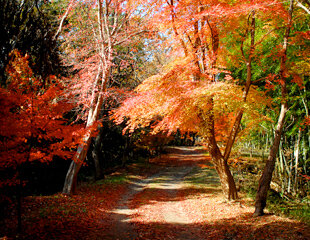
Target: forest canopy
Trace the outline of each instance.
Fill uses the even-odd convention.
[[[148,159],[159,153],[168,145],[200,145],[209,156],[219,178],[223,195],[228,201],[240,199],[240,182],[255,192],[255,216],[263,215],[267,202],[268,191],[273,190],[286,199],[304,201],[309,200],[310,158],[310,124],[309,109],[310,67],[309,63],[310,43],[310,4],[308,0],[256,0],[252,1],[212,0],[147,0],[84,0],[0,0],[0,46],[0,116],[0,187],[4,206],[9,198],[15,200],[20,214],[22,195],[40,194],[49,189],[53,192],[60,191],[67,196],[77,193],[79,183],[91,179],[102,179],[108,174],[141,158]],[[49,186],[48,180],[55,178],[54,183]],[[42,180],[42,186],[35,185]]]

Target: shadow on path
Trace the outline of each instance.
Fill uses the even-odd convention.
[[[298,222],[272,215],[256,218],[252,217],[253,207],[243,206],[241,202],[229,203],[223,202],[219,181],[214,169],[210,168],[210,159],[201,150],[185,147],[166,148],[167,154],[150,161],[163,167],[158,173],[143,180],[137,180],[132,182],[127,192],[117,204],[117,208],[113,210],[111,219],[114,223],[113,232],[104,239],[158,239],[162,240],[169,239],[189,240],[218,239],[286,239],[310,239],[309,227]],[[202,164],[209,167],[204,168],[198,167]]]

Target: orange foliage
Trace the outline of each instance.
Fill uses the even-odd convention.
[[[205,121],[207,114],[214,114],[216,135],[219,141],[225,140],[229,132],[236,110],[243,108],[246,113],[258,122],[259,116],[257,109],[268,103],[268,99],[263,94],[253,90],[250,91],[247,104],[241,101],[242,93],[240,87],[232,83],[218,82],[211,82],[207,80],[197,82],[191,80],[190,75],[191,68],[182,61],[177,61],[174,66],[169,69],[164,73],[153,76],[143,82],[136,90],[137,94],[131,98],[125,100],[122,106],[114,112],[112,117],[116,123],[121,124],[126,118],[127,127],[123,130],[131,132],[138,128],[151,126],[153,134],[163,131],[170,134],[179,130],[184,133],[187,132],[195,132],[204,137],[210,123]],[[210,98],[214,98],[214,109],[210,113],[208,102]]]
[[[124,131],[133,132],[136,128],[149,126],[153,127],[153,133],[165,131],[169,134],[178,130],[182,132],[195,132],[202,136],[207,136],[211,123],[206,120],[212,115],[215,121],[215,133],[218,141],[225,141],[228,135],[235,117],[235,113],[242,109],[246,115],[259,123],[260,117],[257,110],[267,104],[269,100],[254,89],[250,90],[247,102],[243,102],[242,86],[235,84],[235,81],[225,67],[225,45],[221,40],[227,33],[231,33],[231,27],[243,29],[241,18],[247,19],[248,12],[255,11],[264,12],[271,9],[276,10],[275,14],[279,14],[282,10],[282,3],[275,1],[257,1],[253,2],[243,1],[234,2],[228,1],[184,1],[180,2],[170,1],[163,2],[159,1],[151,1],[155,10],[150,26],[154,29],[164,32],[167,36],[168,45],[173,46],[171,53],[178,57],[175,61],[169,64],[163,72],[147,79],[136,89],[137,95],[125,101],[122,107],[114,112],[113,118],[119,125],[126,117],[127,127]],[[224,78],[218,79],[220,73]],[[215,105],[210,104],[211,98]],[[226,27],[227,22],[230,28]]]
[[[8,79],[7,88],[0,87],[0,102],[1,106],[0,113],[0,139],[1,143],[0,150],[0,170],[11,169],[16,170],[22,163],[34,161],[48,162],[52,160],[54,155],[66,158],[71,157],[71,151],[76,145],[75,141],[77,140],[80,134],[78,125],[68,125],[66,120],[63,117],[63,113],[70,110],[71,106],[62,100],[62,84],[53,76],[50,77],[51,84],[47,87],[43,89],[40,79],[35,77],[28,63],[28,56],[22,56],[16,49],[10,54],[11,60],[7,67]],[[0,180],[0,185],[11,185],[16,183],[16,175],[12,174]]]

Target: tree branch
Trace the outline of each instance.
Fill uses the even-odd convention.
[[[53,38],[53,39],[55,42],[58,38],[62,30],[64,23],[64,22],[66,19],[69,13],[70,12],[74,2],[75,2],[75,0],[71,0],[69,3],[65,13],[64,14],[60,22],[58,29]]]
[[[296,0],[297,4],[297,6],[301,8],[309,14],[310,14],[310,9],[309,9],[300,2],[297,0]],[[310,6],[310,2],[307,0],[305,0],[307,4],[309,4]]]
[[[131,38],[135,36],[143,33],[150,32],[149,30],[140,30],[140,31],[130,34],[125,38],[113,44],[115,46],[116,46],[123,43]]]

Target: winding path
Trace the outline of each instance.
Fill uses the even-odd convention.
[[[197,162],[205,161],[207,159],[204,153],[197,150],[197,148],[185,147],[175,147],[167,149],[168,153],[154,160],[159,164],[164,165],[159,173],[153,175],[145,179],[133,181],[131,182],[127,192],[118,203],[117,208],[112,211],[113,215],[112,220],[114,223],[114,228],[111,235],[111,239],[135,239],[139,238],[139,235],[133,226],[132,221],[133,216],[137,213],[137,209],[130,209],[130,203],[137,194],[148,189],[156,189],[164,195],[165,199],[161,201],[165,203],[161,207],[161,219],[165,224],[180,225],[192,224],[191,220],[187,215],[186,211],[183,209],[181,201],[174,201],[177,199],[178,191],[185,187],[184,178],[191,173]],[[192,237],[188,232],[184,230],[177,233],[175,239],[197,239]],[[149,214],[157,210],[155,209],[149,209]],[[152,207],[152,203],[149,207]]]
[[[221,191],[219,181],[208,157],[197,148],[180,147],[168,148],[168,153],[150,161],[158,166],[158,172],[142,180],[132,180],[125,195],[124,194],[111,214],[112,227],[106,239],[121,240],[145,239],[160,240],[177,240],[232,239],[298,239],[303,240],[310,239],[310,235],[304,227],[298,222],[270,214],[260,218],[255,218],[251,215],[254,211],[253,204],[249,199],[244,199],[237,202],[224,202]]]

